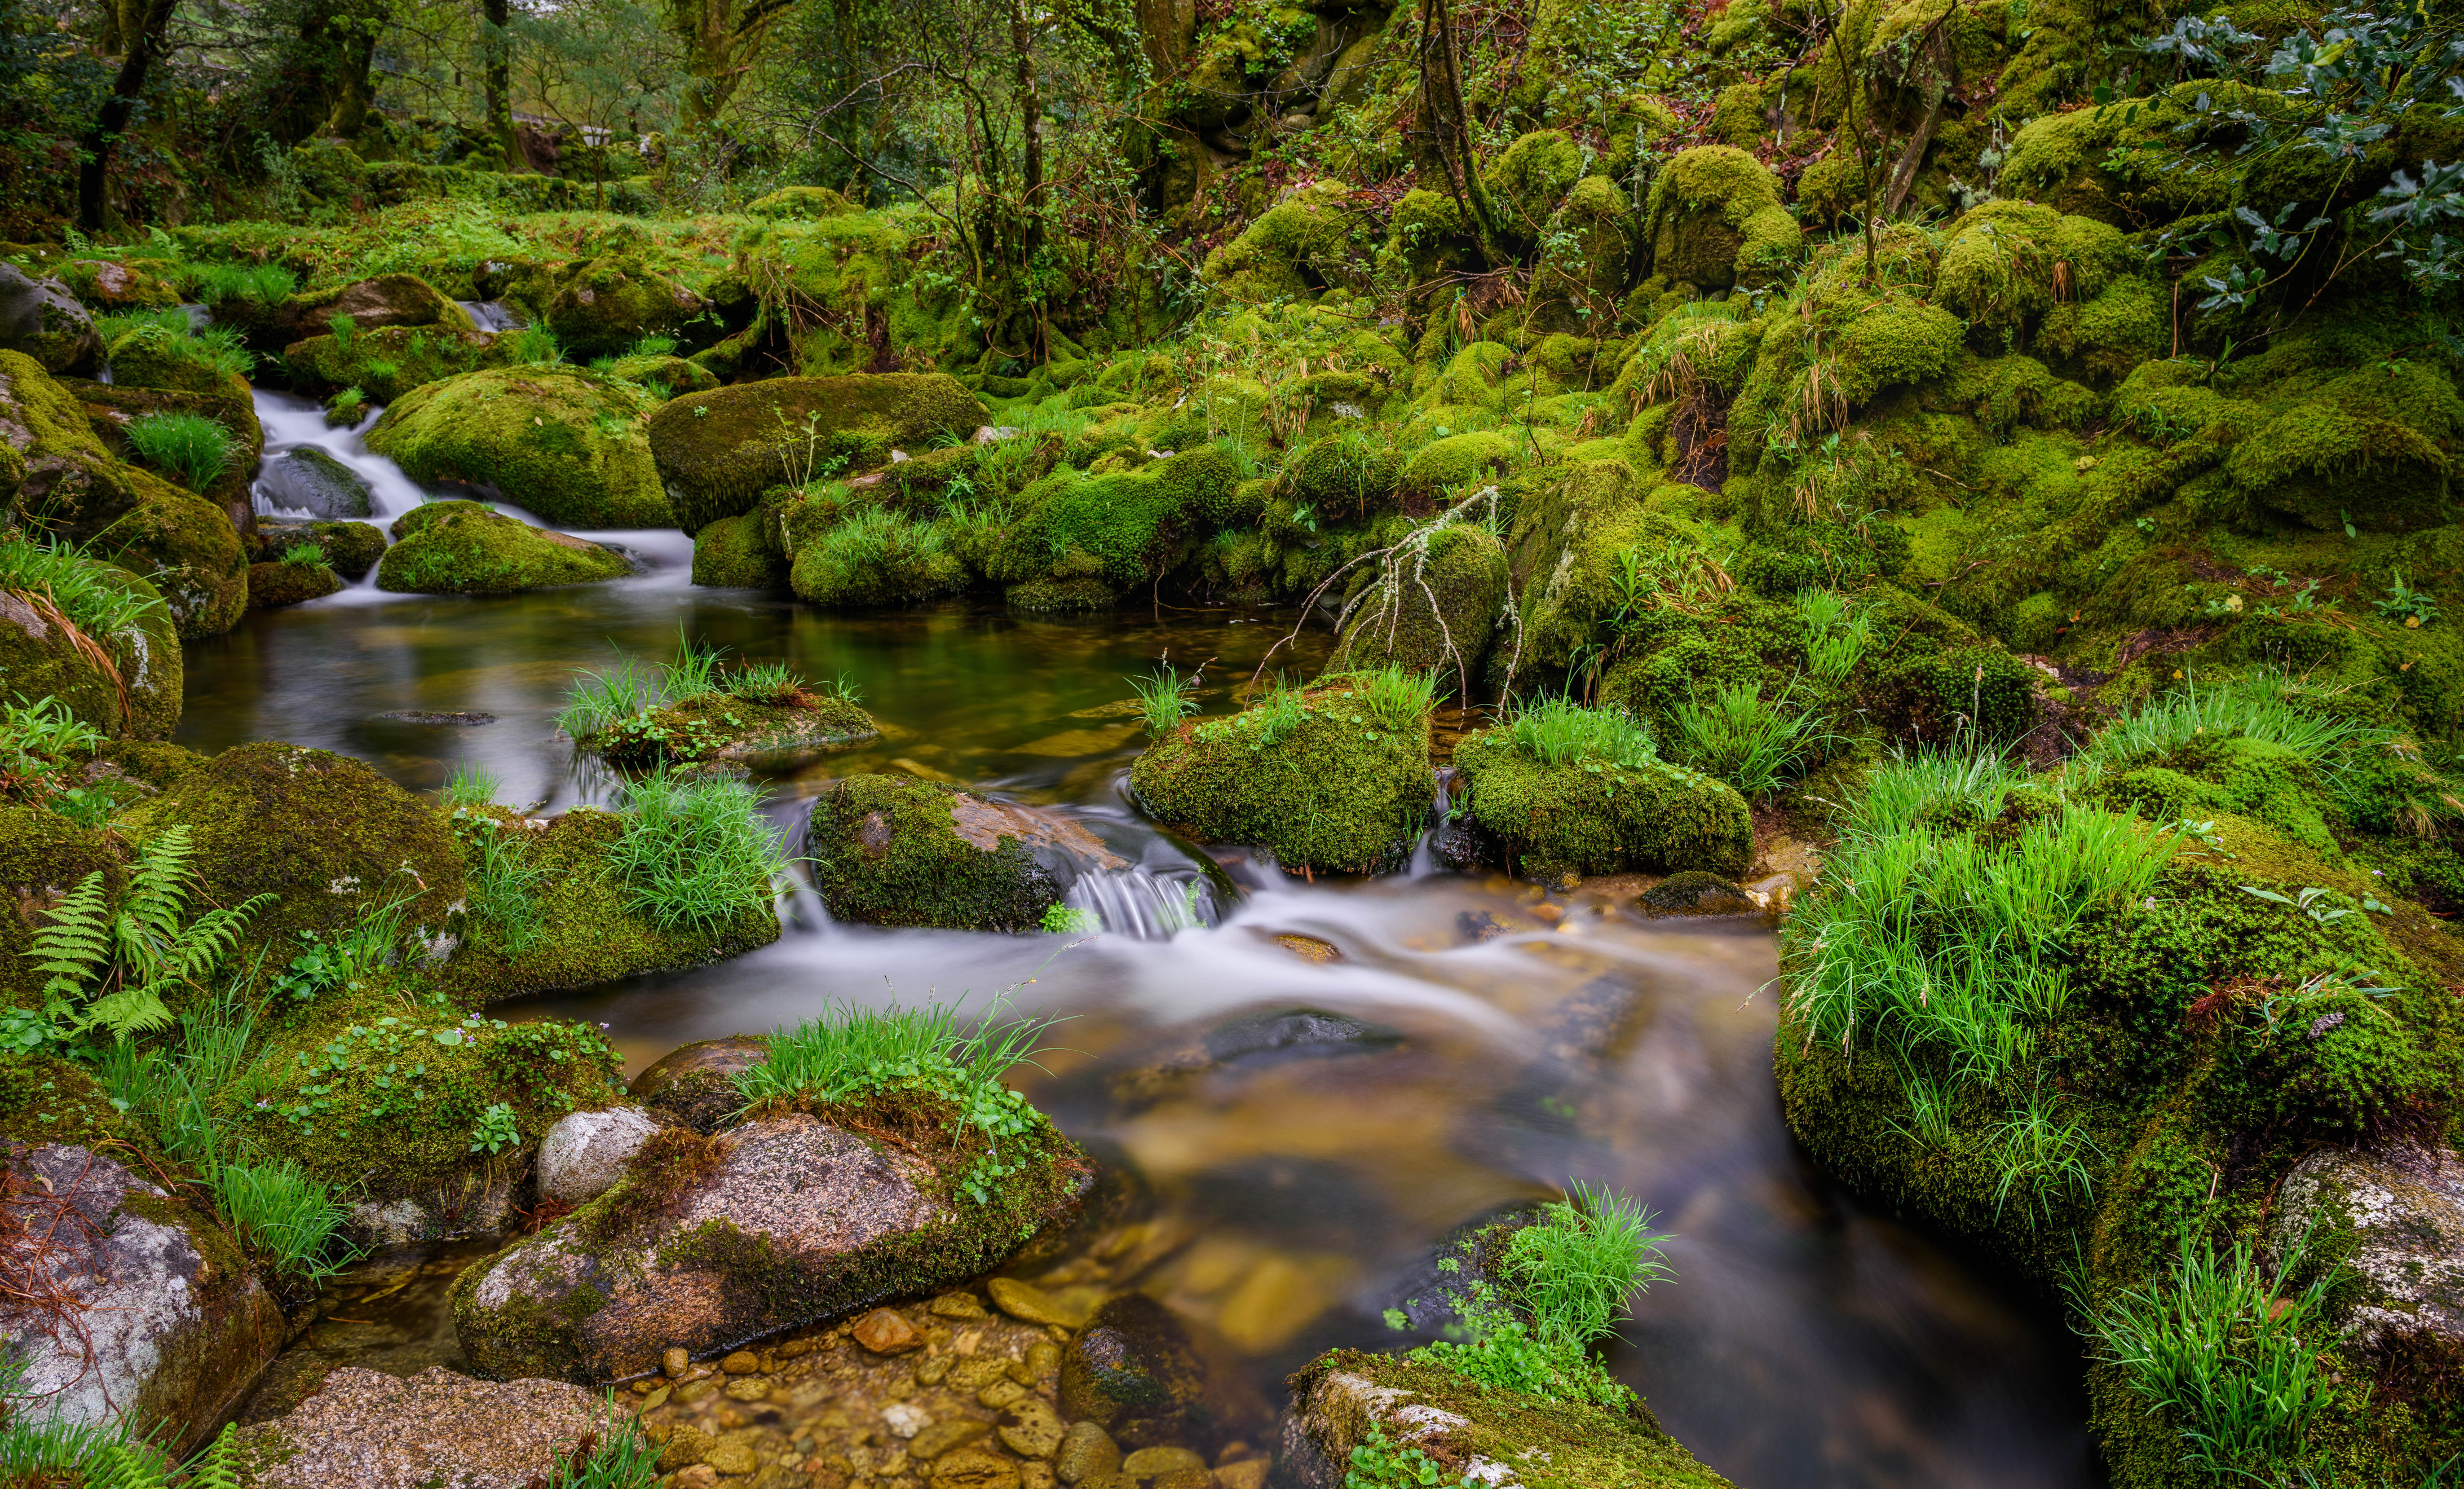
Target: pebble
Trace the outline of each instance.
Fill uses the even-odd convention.
[[[705,1456],[704,1464],[725,1475],[747,1475],[753,1473],[759,1465],[752,1449],[740,1443],[722,1443],[713,1448]]]
[[[677,1389],[677,1399],[688,1404],[697,1403],[716,1393],[720,1388],[715,1381],[706,1378],[690,1381]]]
[[[671,1481],[674,1489],[715,1489],[718,1482],[719,1471],[708,1462],[692,1466],[678,1473]]]
[[[758,1356],[749,1351],[738,1350],[728,1355],[720,1362],[720,1369],[730,1375],[748,1375],[758,1372],[761,1367]]]
[[[1131,1454],[1122,1461],[1121,1471],[1135,1478],[1148,1478],[1182,1469],[1205,1470],[1207,1466],[1203,1457],[1185,1448],[1170,1446],[1141,1448]]]
[[[671,1379],[683,1376],[690,1367],[690,1354],[683,1346],[671,1346],[663,1353],[662,1367],[665,1374]]]
[[[1031,1378],[1038,1380],[1052,1373],[1059,1368],[1063,1352],[1058,1345],[1048,1341],[1040,1341],[1026,1349],[1023,1364]]]
[[[931,1424],[932,1418],[923,1409],[907,1402],[898,1402],[883,1409],[882,1414],[891,1433],[900,1438],[913,1438]]]
[[[980,1300],[971,1292],[960,1292],[941,1295],[934,1299],[929,1305],[929,1312],[937,1317],[962,1319],[980,1319],[990,1317]]]
[[[1025,1388],[1012,1379],[1001,1379],[983,1387],[978,1393],[978,1401],[985,1407],[998,1409],[1004,1408],[1027,1394]]]
[[[1232,1463],[1218,1465],[1214,1471],[1214,1478],[1219,1489],[1265,1489],[1271,1463],[1270,1458],[1254,1457]]]
[[[671,1392],[671,1388],[662,1385],[653,1389],[644,1398],[640,1408],[641,1411],[646,1412],[652,1411],[665,1404]]]
[[[732,1381],[726,1386],[724,1393],[729,1400],[748,1403],[763,1401],[770,1395],[772,1389],[771,1383],[758,1377],[749,1377]]]
[[[922,1342],[922,1336],[905,1318],[890,1308],[878,1308],[864,1316],[852,1328],[851,1335],[860,1345],[876,1354],[887,1355],[899,1353],[917,1347]]]
[[[992,1431],[991,1424],[980,1419],[969,1417],[952,1417],[916,1432],[908,1449],[910,1456],[915,1458],[931,1460],[979,1440]]]
[[[1214,1472],[1203,1468],[1184,1468],[1166,1472],[1147,1481],[1147,1489],[1216,1489],[1218,1481]]]
[[[1055,1453],[1054,1468],[1061,1482],[1072,1485],[1115,1473],[1122,1462],[1121,1451],[1102,1426],[1092,1421],[1081,1420],[1068,1426]]]
[[[1067,1430],[1056,1412],[1048,1403],[1034,1397],[1014,1398],[1004,1405],[998,1434],[1006,1447],[1024,1457],[1038,1459],[1053,1457],[1063,1441]]]
[[[1008,1315],[1027,1322],[1071,1328],[1082,1326],[1087,1321],[1085,1315],[1067,1307],[1059,1300],[1038,1288],[1012,1278],[993,1278],[987,1285],[996,1304]]]
[[[951,1454],[933,1465],[931,1481],[935,1489],[1023,1489],[1019,1465],[1004,1457],[979,1449],[965,1449]]]

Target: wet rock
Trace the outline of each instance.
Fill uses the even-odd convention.
[[[2407,1144],[2374,1154],[2324,1147],[2297,1164],[2278,1189],[2270,1240],[2279,1256],[2302,1240],[2348,1231],[2353,1240],[2342,1266],[2362,1284],[2341,1325],[2354,1345],[2378,1361],[2393,1365],[2407,1359],[2452,1360],[2464,1350],[2464,1160],[2452,1150]]]
[[[1404,1037],[1398,1031],[1323,1010],[1304,1008],[1242,1015],[1216,1027],[1204,1035],[1202,1043],[1206,1057],[1218,1064],[1356,1053],[1399,1045]]]
[[[937,1317],[963,1319],[980,1319],[990,1317],[979,1299],[971,1292],[953,1292],[935,1298],[929,1305],[929,1312]]]
[[[339,592],[345,587],[341,577],[319,558],[308,563],[277,562],[253,564],[248,571],[248,602],[250,610],[268,610],[287,608]]]
[[[445,1482],[462,1489],[517,1489],[556,1477],[560,1456],[570,1456],[584,1434],[604,1435],[608,1428],[607,1409],[598,1394],[568,1385],[536,1378],[491,1384],[434,1367],[407,1379],[347,1366],[330,1372],[319,1389],[288,1416],[241,1431],[243,1456],[263,1464],[251,1481],[258,1489],[423,1489]]]
[[[306,511],[319,519],[333,521],[367,518],[374,512],[373,489],[356,471],[319,448],[304,446],[290,450],[267,463],[257,477],[257,488],[266,500],[275,506]]]
[[[858,775],[844,779],[816,801],[804,836],[816,889],[838,920],[883,925],[1020,931],[1036,929],[1082,872],[1114,870],[1125,864],[1083,827],[1060,814],[901,775]]]
[[[824,463],[839,458],[849,473],[875,469],[889,462],[891,448],[913,445],[938,432],[978,428],[987,417],[976,395],[948,375],[894,373],[804,378],[768,378],[672,399],[651,415],[647,433],[680,527],[694,534],[713,521],[752,511],[764,491],[789,481],[789,461]],[[807,428],[820,436],[816,444],[805,439]]]
[[[1075,1329],[1087,1322],[1086,1310],[1071,1300],[1012,1278],[996,1277],[986,1284],[995,1303],[1007,1315],[1024,1322]]]
[[[1714,873],[1687,872],[1674,875],[1641,894],[1638,905],[1648,913],[1674,916],[1712,916],[1759,914],[1760,906],[1737,884]]]
[[[1055,1472],[1061,1483],[1074,1485],[1084,1480],[1116,1473],[1124,1457],[1118,1446],[1100,1424],[1082,1418],[1070,1424],[1053,1456]]]
[[[1537,760],[1516,745],[1508,729],[1478,730],[1460,741],[1455,757],[1471,819],[1509,871],[1545,882],[1572,874],[1609,874],[1637,870],[1670,873],[1699,870],[1732,876],[1746,870],[1753,849],[1750,812],[1743,797],[1724,781],[1656,759],[1616,763],[1594,760],[1552,766]]]
[[[24,353],[52,373],[76,373],[91,369],[101,353],[101,343],[84,307],[61,281],[55,278],[33,280],[11,264],[0,263],[0,349]]]
[[[922,1336],[904,1317],[891,1309],[877,1308],[857,1322],[850,1331],[851,1337],[865,1348],[876,1354],[889,1355],[913,1349],[922,1343]]]
[[[634,571],[630,560],[604,545],[522,522],[473,501],[429,502],[399,518],[391,527],[397,541],[385,550],[378,566],[377,588],[401,593],[501,593],[627,577]]]
[[[746,768],[755,762],[767,770],[786,770],[834,750],[879,738],[880,724],[861,707],[835,693],[803,688],[753,700],[716,692],[650,709],[617,725],[576,738],[576,745],[620,767],[639,769],[684,766]]]
[[[561,267],[554,273],[554,290],[529,289],[532,299],[543,303],[543,320],[566,350],[583,358],[626,351],[647,335],[680,329],[706,307],[700,295],[651,269],[636,256],[608,254]]]
[[[247,1266],[236,1245],[210,1219],[179,1204],[111,1159],[81,1146],[11,1143],[0,1177],[0,1231],[12,1256],[13,1286],[0,1308],[0,1337],[25,1361],[28,1395],[49,1399],[67,1421],[98,1425],[121,1414],[162,1435],[166,1446],[185,1447],[214,1427],[278,1347],[284,1333],[281,1310]]]
[[[1270,938],[1273,944],[1308,962],[1319,965],[1331,964],[1342,960],[1339,948],[1330,943],[1317,938],[1292,933],[1279,933]]]
[[[765,1038],[750,1035],[734,1035],[685,1044],[644,1070],[632,1079],[627,1094],[660,1122],[687,1127],[706,1135],[715,1134],[745,1102],[734,1079],[740,1072],[767,1061],[770,1050]]]
[[[983,1450],[966,1449],[943,1457],[933,1464],[931,1482],[933,1489],[1021,1489],[1022,1478],[1020,1466],[1010,1459]]]
[[[371,716],[377,720],[393,722],[457,727],[473,727],[497,722],[496,716],[485,713],[465,711],[392,710]]]
[[[604,1110],[569,1113],[549,1129],[541,1141],[536,1171],[541,1196],[575,1208],[604,1192],[617,1182],[630,1159],[658,1128],[657,1122],[636,1106],[615,1106]]]
[[[656,1165],[638,1159],[623,1183],[568,1216],[466,1273],[454,1292],[455,1329],[474,1366],[495,1376],[545,1375],[595,1382],[644,1373],[671,1343],[698,1353],[852,1311],[885,1296],[925,1291],[990,1269],[1043,1225],[1067,1219],[1084,1193],[1089,1169],[1070,1145],[1041,1121],[1012,1150],[1023,1164],[983,1205],[952,1193],[956,1176],[935,1166],[969,1162],[953,1153],[933,1160],[916,1151],[880,1147],[806,1113],[790,1113],[733,1127],[692,1155],[679,1148]]]
[[[627,388],[591,371],[523,367],[476,370],[425,384],[394,401],[365,437],[369,449],[396,459],[412,479],[423,482],[452,480],[492,486],[508,501],[552,523],[586,529],[667,527],[673,524],[642,426],[639,406]]]
[[[331,331],[335,317],[347,317],[359,332],[397,326],[440,326],[452,331],[470,331],[475,328],[459,304],[411,274],[388,274],[359,281],[336,290],[297,294],[266,318],[263,328],[252,327],[252,337],[280,347],[312,333]]]
[[[997,1424],[998,1434],[1006,1447],[1024,1457],[1041,1459],[1053,1457],[1066,1434],[1066,1426],[1050,1405],[1038,1398],[1023,1396],[1023,1388],[1018,1388],[1023,1396],[1006,1405]]]
[[[386,537],[379,527],[367,522],[348,521],[304,522],[261,522],[258,527],[269,551],[277,555],[295,545],[306,543],[321,549],[327,565],[346,579],[357,581],[377,565],[386,546]]]
[[[1064,1350],[1061,1385],[1061,1410],[1072,1419],[1108,1427],[1120,1420],[1166,1415],[1196,1404],[1206,1385],[1206,1367],[1180,1321],[1167,1306],[1143,1294],[1130,1292],[1108,1300]]]
[[[910,1443],[908,1450],[911,1457],[928,1461],[981,1439],[992,1433],[991,1423],[973,1417],[952,1417],[933,1424],[918,1432]]]
[[[1507,559],[1500,539],[1475,524],[1441,528],[1427,540],[1423,557],[1405,561],[1395,575],[1380,574],[1355,601],[1329,672],[1368,670],[1392,663],[1414,673],[1436,672],[1445,678],[1478,675],[1493,635],[1498,614],[1509,592]]]
[[[359,1201],[350,1205],[342,1232],[352,1242],[374,1251],[457,1237],[497,1235],[512,1228],[518,1218],[517,1202],[531,1167],[524,1161],[511,1166],[456,1172],[402,1196]]]

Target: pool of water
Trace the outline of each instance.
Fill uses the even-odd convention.
[[[1650,921],[1612,904],[1496,880],[1426,872],[1358,883],[1305,883],[1233,853],[1226,865],[1246,893],[1213,924],[1169,932],[1027,938],[838,926],[806,910],[778,944],[735,962],[501,1010],[602,1021],[635,1070],[682,1041],[792,1024],[837,1001],[1008,996],[1018,1009],[1068,1018],[1023,1084],[1067,1131],[1151,1191],[1165,1243],[1134,1279],[1221,1341],[1263,1392],[1322,1347],[1393,1342],[1380,1315],[1433,1242],[1465,1220],[1581,1180],[1617,1186],[1659,1211],[1676,1278],[1638,1298],[1610,1363],[1705,1462],[1750,1489],[1829,1486],[2087,1486],[2101,1481],[2083,1426],[2076,1342],[2000,1277],[1856,1204],[1808,1167],[1781,1124],[1771,1069],[1772,939],[1760,923]],[[825,616],[779,598],[683,586],[671,560],[631,581],[504,599],[383,597],[371,589],[250,618],[232,634],[191,647],[182,742],[204,751],[271,737],[356,754],[417,790],[470,764],[499,777],[503,801],[553,811],[605,790],[552,726],[572,671],[694,640],[858,683],[884,739],[759,784],[784,832],[829,778],[891,768],[976,786],[1138,831],[1120,782],[1143,737],[1118,710],[1130,674],[1205,663],[1201,702],[1218,711],[1291,622],[1286,614],[1177,610],[1037,621],[962,605],[867,617]],[[432,1298],[458,1256],[388,1260],[328,1300],[329,1318],[299,1345],[322,1359],[407,1369],[455,1358]],[[1271,1050],[1221,1036],[1232,1020],[1302,1009],[1351,1019],[1353,1037]],[[1305,672],[1323,659],[1314,633],[1277,657]],[[457,725],[387,717],[407,712],[488,717]]]

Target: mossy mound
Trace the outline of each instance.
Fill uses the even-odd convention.
[[[255,611],[286,608],[339,592],[345,584],[335,570],[323,563],[306,564],[282,561],[251,565],[249,571],[249,607]]]
[[[100,340],[87,313],[68,286],[56,278],[32,278],[12,264],[0,263],[0,348],[26,357],[43,370],[64,374],[91,371],[101,350]]]
[[[649,424],[649,445],[669,489],[678,525],[693,534],[713,521],[751,511],[764,491],[831,468],[865,471],[887,463],[892,448],[939,436],[964,438],[989,418],[979,400],[954,379],[940,374],[861,374],[842,377],[772,379],[673,399],[655,411]]]
[[[1252,302],[1305,296],[1331,285],[1356,285],[1367,280],[1372,241],[1367,220],[1352,209],[1349,189],[1341,181],[1324,180],[1304,188],[1257,217],[1237,237],[1209,255],[1200,276],[1233,300]]]
[[[815,220],[846,215],[857,210],[839,192],[828,188],[795,186],[779,189],[758,198],[747,205],[745,211],[749,215],[777,219]]]
[[[716,691],[643,712],[576,742],[577,746],[628,768],[717,761],[759,763],[776,767],[794,760],[879,736],[880,724],[861,707],[837,695],[800,688],[778,698],[744,698]]]
[[[507,500],[558,524],[589,529],[666,527],[673,522],[642,423],[644,407],[627,386],[576,369],[526,367],[473,372],[428,384],[392,404],[365,438],[370,450],[395,458],[415,481],[457,480],[491,485]]]
[[[51,1055],[0,1054],[0,1137],[31,1145],[53,1144],[96,1148],[105,1144],[126,1141],[126,1122],[105,1090],[85,1068]]]
[[[1802,232],[1782,203],[1778,179],[1749,153],[1730,145],[1703,145],[1680,151],[1654,175],[1644,212],[1643,236],[1649,247],[1651,274],[1670,283],[1685,283],[1706,290],[1763,285],[1786,272],[1800,252]]]
[[[816,801],[803,839],[816,889],[835,919],[871,924],[1023,932],[1037,927],[1084,868],[1120,865],[1087,831],[1058,815],[990,800],[975,793],[906,776],[864,775],[843,779]]]
[[[704,367],[686,358],[665,353],[649,353],[621,356],[594,364],[593,369],[642,388],[659,401],[683,394],[709,392],[721,386],[719,378]]]
[[[251,921],[247,940],[287,959],[304,931],[330,937],[383,905],[405,900],[404,922],[427,936],[442,936],[465,898],[461,856],[443,814],[356,759],[275,742],[260,742],[227,749],[131,811],[131,820],[141,831],[180,824],[190,827],[194,865],[206,902],[231,906],[261,893],[278,897]]]
[[[452,819],[464,851],[466,874],[475,880],[485,865],[481,845],[489,834],[515,834],[522,863],[541,877],[515,920],[494,918],[484,895],[467,919],[463,943],[448,962],[429,974],[429,981],[466,1006],[476,1007],[520,996],[589,987],[646,972],[690,967],[741,954],[779,938],[779,918],[765,905],[747,905],[721,927],[709,931],[661,929],[608,865],[608,853],[627,824],[618,813],[583,809],[561,813],[538,830],[503,810],[464,809]]]
[[[1230,717],[1183,724],[1155,743],[1133,766],[1131,785],[1138,800],[1156,817],[1204,842],[1263,847],[1287,869],[1360,873],[1379,871],[1399,863],[1425,824],[1434,796],[1426,717],[1398,727],[1375,716],[1357,678],[1326,678],[1282,707],[1261,704]]]
[[[246,376],[215,359],[195,355],[197,343],[160,324],[145,324],[121,333],[107,345],[105,361],[111,386],[208,394],[245,401],[250,394]]]
[[[535,289],[530,290],[545,323],[566,354],[584,357],[626,352],[645,336],[674,330],[704,309],[702,297],[633,256],[605,256],[567,266],[552,278],[553,288],[542,296]]]
[[[183,704],[185,659],[171,613],[148,583],[114,566],[92,565],[95,578],[151,605],[134,631],[96,639],[101,657],[71,638],[57,612],[24,596],[0,591],[0,688],[26,703],[49,697],[107,737],[164,739],[176,729]]]
[[[1507,847],[1511,870],[1543,879],[1569,872],[1591,875],[1641,871],[1666,873],[1696,871],[1736,877],[1749,866],[1753,844],[1751,815],[1744,797],[1725,782],[1659,760],[1625,764],[1590,759],[1559,766],[1547,765],[1514,744],[1510,728],[1480,730],[1461,740],[1454,754],[1474,821]]]
[[[214,503],[133,467],[122,467],[121,479],[135,500],[92,547],[146,579],[163,597],[182,640],[200,639],[228,633],[247,608],[247,555],[227,513]]]
[[[443,326],[389,326],[353,334],[346,340],[329,333],[312,336],[285,347],[284,364],[295,387],[315,397],[356,386],[374,403],[390,405],[412,389],[478,369],[502,366],[513,358],[513,339],[498,334]]]
[[[1414,673],[1434,671],[1459,680],[1478,677],[1507,592],[1508,568],[1500,540],[1483,528],[1455,525],[1434,531],[1419,552],[1404,555],[1353,601],[1353,612],[1329,669],[1337,673],[1393,663]]]
[[[437,593],[503,593],[560,585],[602,581],[628,576],[633,567],[623,555],[595,544],[524,523],[473,501],[429,502],[398,519],[392,527],[398,541],[386,548],[377,567],[377,587],[392,592]]]
[[[699,586],[721,588],[776,589],[786,584],[787,563],[759,513],[749,513],[706,523],[693,537],[693,583]]]
[[[298,544],[314,545],[323,553],[326,565],[347,580],[357,581],[377,566],[387,545],[385,532],[371,523],[347,520],[298,523],[261,522],[260,535],[265,541],[268,551],[278,555]]]

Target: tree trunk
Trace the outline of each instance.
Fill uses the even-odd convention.
[[[521,158],[510,107],[510,0],[482,0],[483,87],[487,132],[497,144],[506,171],[514,170]]]
[[[175,0],[147,0],[141,11],[132,5],[122,14],[120,25],[126,51],[111,90],[83,144],[78,188],[78,225],[89,235],[103,230],[108,175],[112,157],[143,97],[150,69],[175,8]]]
[[[341,41],[335,100],[325,123],[326,132],[345,141],[355,140],[365,122],[374,97],[371,76],[375,44],[379,24],[375,16],[354,16]]]
[[[1465,225],[1490,264],[1501,262],[1494,215],[1479,174],[1471,144],[1468,112],[1463,99],[1459,48],[1449,0],[1422,0],[1418,63],[1419,84],[1415,151],[1417,168],[1424,183],[1440,183],[1455,202]]]

